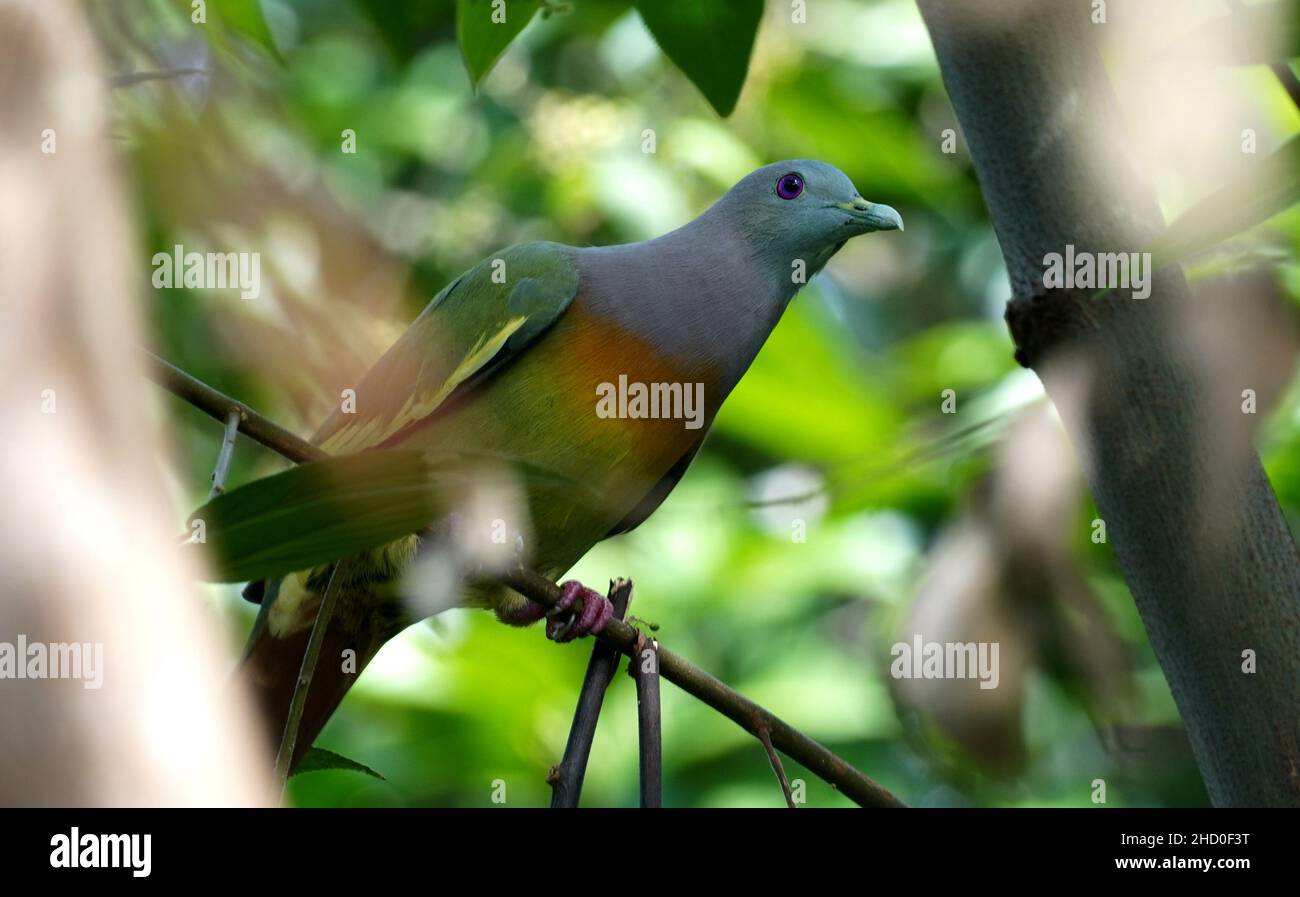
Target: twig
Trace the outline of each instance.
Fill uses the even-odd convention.
[[[900,807],[905,805],[894,795],[818,743],[762,707],[727,686],[708,673],[696,667],[660,644],[658,653],[659,671],[662,676],[733,721],[755,737],[765,728],[774,746],[860,805],[871,807]],[[560,588],[544,576],[519,565],[497,575],[499,581],[532,600],[550,608],[560,601]],[[628,656],[634,656],[639,632],[623,621],[611,620],[597,637],[612,643]]]
[[[553,786],[551,808],[573,808],[578,806],[586,768],[605,692],[617,668],[620,653],[615,647],[597,638],[594,642],[562,761],[548,774],[548,782]],[[608,596],[614,608],[613,619],[625,619],[632,593],[632,583],[625,579],[611,581]]]
[[[660,675],[730,719],[757,738],[764,729],[775,747],[860,805],[868,807],[905,807],[897,797],[806,735],[661,645],[658,654]],[[242,409],[241,432],[287,459],[302,462],[328,457],[321,450],[149,352],[154,364],[153,378],[174,394],[221,421],[233,409]],[[561,600],[558,584],[519,564],[497,575],[496,580],[549,609]],[[612,619],[597,637],[633,657],[639,632],[622,620]],[[580,600],[572,612],[581,613]]]
[[[334,564],[311,631],[292,696],[275,764],[275,780],[277,787],[282,790],[289,774],[294,756],[298,734],[310,686],[341,586],[341,582],[347,574],[347,559]]]
[[[662,735],[660,691],[657,641],[639,635],[635,652],[629,662],[629,673],[636,681],[638,708],[640,795],[642,808],[662,808]]]
[[[763,745],[768,756],[769,761],[780,784],[788,807],[796,808],[790,785],[779,756],[772,743],[770,735],[764,728],[758,732],[758,738]]]
[[[233,410],[241,413],[240,431],[260,444],[297,463],[320,460],[330,457],[326,452],[171,364],[153,353],[144,350],[151,362],[149,376],[166,389],[195,407],[223,422]]]
[[[207,69],[188,67],[165,70],[134,72],[111,77],[110,84],[114,87],[124,87],[155,80],[164,80],[179,77],[195,75],[211,75]]]
[[[1300,80],[1288,61],[1279,61],[1270,64],[1270,67],[1295,106],[1300,110]]]
[[[212,477],[212,484],[209,496],[209,500],[223,493],[234,451],[236,438],[243,412],[239,410],[231,410],[226,417],[222,443]]]

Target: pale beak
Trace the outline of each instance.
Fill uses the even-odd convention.
[[[856,223],[860,224],[862,233],[877,231],[904,230],[903,222],[899,213],[888,205],[873,203],[856,196],[853,200],[837,204],[837,207],[849,213]]]

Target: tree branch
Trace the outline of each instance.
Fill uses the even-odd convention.
[[[276,758],[275,769],[275,780],[278,788],[282,790],[291,770],[297,742],[297,738],[307,697],[322,647],[347,570],[348,561],[344,559],[332,565],[326,589],[318,609],[300,667]]]
[[[563,758],[551,771],[547,781],[553,786],[551,808],[573,808],[578,806],[586,768],[605,692],[617,668],[620,655],[614,646],[597,638],[593,646]],[[608,596],[614,608],[613,619],[625,620],[632,594],[632,583],[625,579],[611,581]]]
[[[757,738],[766,730],[774,746],[863,807],[905,807],[898,798],[808,736],[669,650],[659,646],[659,668],[662,676],[736,723]],[[242,412],[240,431],[293,462],[320,460],[327,454],[289,431],[184,372],[152,353],[148,353],[153,363],[151,375],[155,381],[185,401],[221,421],[236,408]],[[518,564],[495,576],[497,580],[535,602],[551,609],[561,600],[558,584]],[[639,632],[622,620],[612,619],[597,637],[630,657],[634,657]],[[580,605],[571,609],[580,614]]]
[[[202,68],[185,67],[167,70],[135,72],[114,76],[109,79],[112,87],[125,87],[150,81],[162,80],[195,75],[211,75],[211,72]]]
[[[629,673],[636,682],[638,709],[639,757],[641,808],[662,808],[662,725],[657,642],[638,634],[638,640],[629,664]]]
[[[863,807],[900,807],[904,805],[898,798],[818,743],[759,705],[753,702],[661,645],[659,649],[659,669],[662,676],[733,721],[756,738],[766,728],[775,747]],[[546,607],[553,607],[560,599],[560,588],[548,579],[521,566],[517,566],[496,577],[504,584]],[[608,641],[629,657],[634,656],[638,631],[623,621],[611,620],[598,636],[601,640]]]
[[[181,399],[218,420],[224,421],[231,412],[239,412],[241,416],[239,430],[263,446],[296,463],[322,460],[330,456],[326,452],[189,374],[153,353],[144,351],[150,362],[148,374],[158,384]]]
[[[783,795],[789,808],[796,808],[796,806],[788,779],[779,756],[771,742],[770,734],[764,730],[760,730],[758,736],[767,754],[769,761],[782,789]]]
[[[242,414],[241,410],[231,410],[226,418],[221,448],[218,457],[211,479],[212,484],[209,495],[209,500],[223,493],[233,454],[237,435]]]
[[[1300,110],[1300,80],[1295,73],[1289,62],[1285,60],[1271,63],[1269,66],[1295,106]]]
[[[1194,346],[1181,337],[1190,294],[1180,270],[1173,266],[1154,276],[1148,298],[1043,288],[1047,253],[1137,251],[1165,228],[1154,193],[1134,169],[1120,114],[1098,44],[1104,31],[1091,24],[1087,6],[1038,0],[1017,4],[1014,13],[980,0],[919,0],[950,99],[965,134],[983,197],[995,227],[1014,294],[1007,313],[1021,360],[1039,374],[1079,455],[1118,562],[1178,707],[1209,795],[1218,805],[1300,805],[1300,718],[1295,691],[1300,668],[1300,565],[1289,527],[1253,449],[1252,417],[1241,414],[1239,384],[1219,383],[1204,370]],[[1257,676],[1244,667],[1243,657],[1269,658]]]

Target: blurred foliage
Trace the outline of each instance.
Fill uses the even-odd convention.
[[[818,0],[806,23],[793,23],[786,4],[768,2],[733,115],[725,75],[705,71],[707,45],[673,42],[674,25],[625,2],[509,3],[527,27],[499,53],[456,24],[471,0],[212,0],[207,23],[195,25],[188,0],[88,3],[114,74],[171,73],[116,90],[115,131],[125,151],[141,226],[142,260],[174,246],[263,253],[263,292],[250,300],[222,290],[165,289],[146,293],[161,355],[305,434],[448,280],[499,247],[538,237],[582,245],[643,240],[687,221],[756,165],[786,157],[820,157],[844,169],[864,195],[901,209],[907,234],[853,241],[798,298],[721,414],[703,452],[671,499],[639,530],[597,546],[572,573],[591,584],[626,575],[637,583],[632,613],[658,623],[665,644],[779,714],[915,805],[1089,805],[1093,779],[1106,779],[1108,805],[1205,803],[1172,700],[1107,544],[1094,542],[1090,507],[1069,448],[1036,448],[1027,465],[1016,461],[1018,422],[1036,415],[1057,431],[1035,376],[1016,367],[1000,313],[1009,287],[964,146],[943,153],[943,131],[957,128],[912,0]],[[547,804],[546,770],[560,757],[589,647],[547,644],[538,629],[510,630],[482,612],[451,611],[394,639],[365,674],[318,742],[381,773],[383,781],[336,768],[294,777],[289,794],[298,805],[488,805],[499,781],[511,806]],[[927,614],[926,594],[964,603],[941,616],[987,627],[1025,662],[974,740],[907,702],[888,674],[891,644],[910,638],[907,620]],[[761,746],[724,718],[670,687],[664,691],[665,804],[681,806],[782,805]],[[620,675],[609,691],[585,784],[584,804],[635,804],[637,781],[634,686]],[[1261,438],[1266,464],[1287,513],[1300,523],[1300,391],[1287,361]],[[221,427],[180,404],[163,399],[179,462],[172,474],[178,525],[202,502]],[[1248,251],[1281,268],[1273,292],[1300,302],[1300,216],[1293,209],[1250,236]],[[1295,111],[1277,85],[1248,69],[1231,71],[1273,147],[1298,127]],[[1016,471],[1064,470],[1027,498],[1059,496],[1030,537],[1005,530]],[[230,586],[211,589],[230,624],[232,658],[254,612]],[[1118,657],[1123,703],[1089,674],[1089,653],[1103,642]],[[284,465],[242,440],[230,484],[245,483]],[[845,798],[791,763],[813,806],[846,805]],[[954,414],[942,413],[943,390],[954,390]],[[1091,630],[1079,630],[1076,607],[1087,607]],[[947,558],[959,587],[943,586]]]

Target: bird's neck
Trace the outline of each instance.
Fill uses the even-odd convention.
[[[775,246],[775,233],[741,223],[719,203],[686,225],[660,238],[675,254],[692,259],[698,278],[724,301],[708,303],[724,316],[747,312],[770,317],[769,329],[774,325],[800,286],[792,277],[790,263]]]
[[[789,263],[767,259],[771,248],[731,223],[735,215],[716,205],[695,220],[659,238],[636,244],[583,250],[579,260],[584,283],[593,287],[589,294],[601,308],[594,309],[644,337],[665,354],[713,373],[712,411],[740,380],[800,286],[791,276]]]

